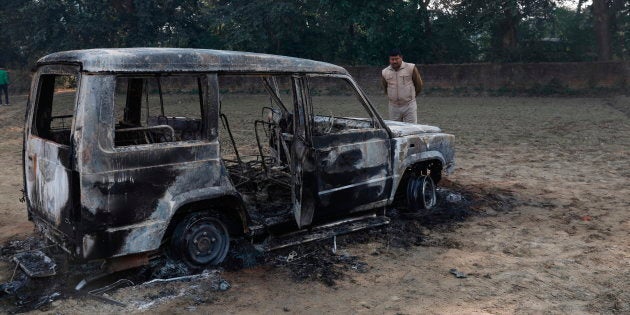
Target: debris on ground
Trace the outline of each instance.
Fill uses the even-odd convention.
[[[40,308],[51,303],[62,296],[59,292],[54,292],[48,295],[43,295],[38,297],[33,300],[24,300],[17,302],[18,306],[26,306],[28,305],[31,309],[35,310]]]
[[[217,270],[204,270],[200,273],[185,277],[179,277],[167,279],[155,279],[139,285],[143,288],[142,292],[146,292],[140,299],[130,302],[129,307],[135,310],[147,310],[157,306],[167,301],[179,298],[191,304],[188,308],[195,309],[198,305],[211,303],[215,300],[214,292],[219,292],[229,290],[231,286],[229,282],[221,277],[221,271]]]
[[[462,196],[456,193],[449,193],[446,197],[446,201],[450,203],[456,203],[461,201],[462,200]]]
[[[183,263],[174,260],[167,257],[163,257],[160,259],[150,261],[148,268],[144,268],[151,274],[146,277],[152,279],[160,279],[180,277],[190,276],[191,272],[189,268]]]
[[[44,240],[34,236],[23,240],[12,240],[0,247],[0,261],[13,266],[11,279],[5,283],[0,284],[0,308],[11,313],[16,313],[48,309],[53,301],[70,298],[81,298],[88,296],[102,302],[121,307],[117,310],[146,310],[176,297],[189,298],[193,304],[207,303],[213,301],[212,294],[215,292],[228,290],[231,286],[229,282],[221,278],[219,270],[192,271],[182,263],[176,262],[166,257],[159,257],[146,266],[120,272],[102,277],[86,284],[86,289],[81,291],[74,290],[75,285],[87,277],[97,274],[101,271],[101,264],[97,262],[91,263],[71,263],[65,253],[55,246],[43,246]],[[147,296],[121,296],[118,292],[125,287],[133,286],[139,282],[145,292],[157,291]],[[51,277],[29,277],[27,270],[40,270],[39,264],[51,267],[57,274]],[[24,264],[29,264],[25,270],[13,262],[15,257],[19,257],[15,261]],[[164,287],[167,282],[169,288],[180,287],[178,291],[168,292]],[[35,271],[30,273],[36,275]]]
[[[466,273],[459,271],[455,268],[451,269],[448,271],[455,276],[457,278],[467,278],[468,275]]]
[[[192,274],[181,276],[163,279],[164,278],[156,278],[143,283],[142,282],[142,286],[152,285],[158,283],[165,283],[177,281],[190,281],[212,279],[217,279],[217,281],[214,285],[213,289],[219,291],[224,291],[230,288],[229,282],[219,277],[219,272],[216,270],[211,270],[205,269],[200,273],[196,274]]]
[[[20,288],[27,284],[28,278],[25,274],[17,271],[18,266],[16,266],[11,278],[8,282],[0,284],[0,289],[1,293],[0,296],[3,296],[5,294],[11,295],[16,293]]]
[[[109,285],[89,291],[88,295],[98,300],[111,304],[118,306],[124,307],[127,305],[115,300],[109,297],[105,296],[106,292],[125,286],[133,286],[134,284],[133,282],[127,279],[121,279]]]
[[[178,282],[185,282],[202,281],[213,291],[225,291],[231,287],[228,281],[224,279],[220,276],[221,272],[218,270],[204,269],[201,273],[165,279],[153,279],[140,285],[146,287],[154,286],[159,283]]]
[[[261,265],[265,263],[265,254],[263,249],[255,246],[249,242],[242,239],[238,239],[231,242],[230,249],[225,261],[221,265],[222,268],[228,271],[235,271]]]
[[[55,262],[40,250],[32,250],[34,251],[29,251],[17,253],[13,257],[14,262],[30,277],[36,278],[43,277],[47,277],[52,276],[56,274],[56,266]]]
[[[289,269],[292,279],[300,282],[309,280],[321,282],[328,286],[334,286],[337,280],[343,279],[347,271],[353,271],[363,273],[367,272],[369,268],[367,264],[359,259],[359,257],[337,252],[337,255],[331,251],[328,243],[318,242],[299,245],[291,249],[281,250],[276,253],[270,253],[267,262],[277,267]]]

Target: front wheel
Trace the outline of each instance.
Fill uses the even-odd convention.
[[[206,266],[217,265],[221,263],[227,255],[229,248],[230,239],[228,231],[224,223],[218,218],[203,214],[191,214],[184,218],[177,226],[173,232],[170,243],[170,251],[173,257],[185,263],[189,266],[195,268],[202,268]]]
[[[422,210],[429,210],[436,205],[436,187],[431,177],[429,176],[414,176],[409,179],[407,187],[407,204],[408,210],[416,212]]]

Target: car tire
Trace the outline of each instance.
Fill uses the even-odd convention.
[[[199,269],[220,264],[226,257],[229,251],[230,239],[228,230],[220,218],[211,216],[206,214],[190,214],[180,221],[174,230],[170,242],[169,247],[172,258],[181,261],[190,267],[195,269]]]
[[[423,210],[431,210],[436,204],[436,186],[430,176],[414,176],[409,179],[407,187],[407,207],[409,211],[416,212]]]

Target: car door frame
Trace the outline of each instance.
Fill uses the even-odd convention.
[[[302,122],[296,121],[305,125],[306,147],[302,162],[302,212],[311,214],[302,216],[301,225],[326,222],[350,214],[374,209],[387,204],[393,181],[391,159],[391,133],[383,121],[359,87],[349,75],[337,74],[307,74],[297,80],[298,100],[305,116],[309,118]],[[312,77],[327,77],[345,80],[355,92],[357,99],[374,124],[374,128],[339,135],[313,136],[312,114],[312,101],[308,80]],[[339,165],[342,172],[336,181],[329,176]],[[304,208],[304,202],[310,198],[312,202],[312,209]],[[370,170],[364,179],[361,175],[368,167]],[[350,159],[349,166],[344,156]],[[362,181],[356,183],[357,178]],[[337,160],[331,159],[337,156]],[[357,204],[357,200],[363,200]]]
[[[78,191],[79,173],[78,166],[75,156],[76,145],[75,132],[79,113],[78,109],[82,83],[82,74],[79,65],[44,65],[37,69],[29,98],[27,113],[25,118],[23,164],[25,197],[29,214],[29,218],[42,220],[46,222],[48,226],[72,238],[76,232],[74,226],[79,218],[79,209],[80,204]],[[72,76],[76,78],[77,86],[73,103],[73,117],[70,125],[69,144],[62,144],[35,134],[37,114],[42,91],[43,77],[48,75],[63,76]],[[51,101],[54,102],[54,81]]]

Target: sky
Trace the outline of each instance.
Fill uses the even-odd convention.
[[[576,9],[579,1],[577,0],[563,0],[565,1],[560,0],[563,2],[559,5],[573,9]],[[582,8],[584,8],[591,4],[591,1],[587,0],[585,0],[582,5]]]

